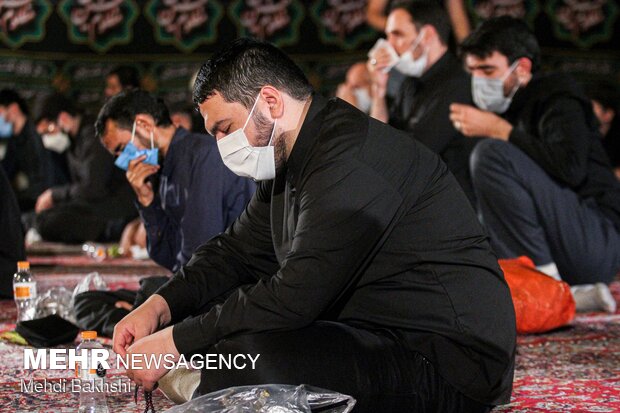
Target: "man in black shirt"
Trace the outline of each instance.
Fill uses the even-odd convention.
[[[301,70],[282,52],[269,44],[242,39],[215,55],[200,69],[193,93],[209,132],[215,136],[224,162],[235,173],[260,180],[258,190],[242,215],[223,233],[200,247],[189,261],[167,284],[115,327],[114,350],[120,353],[155,355],[169,352],[177,357],[208,353],[260,355],[253,370],[204,370],[196,395],[238,385],[269,383],[305,383],[351,394],[357,399],[359,412],[450,411],[488,411],[490,406],[510,401],[516,336],[513,304],[501,271],[471,207],[443,162],[427,148],[395,129],[373,119],[339,99],[326,100],[315,94]],[[127,371],[131,378],[148,389],[167,372],[165,368]]]
[[[460,61],[447,49],[450,32],[450,23],[447,14],[440,6],[433,2],[399,1],[393,5],[388,16],[386,30],[387,42],[370,53],[369,67],[373,75],[373,100],[371,116],[406,132],[440,155],[460,184],[473,204],[474,198],[469,169],[469,156],[477,140],[467,139],[449,123],[449,105],[455,102],[471,104],[469,78]],[[391,58],[385,49],[391,47],[399,59]],[[389,90],[394,82],[399,84],[393,97]],[[384,71],[393,66],[389,74]]]
[[[13,188],[21,211],[25,212],[33,210],[38,196],[53,184],[53,174],[51,154],[47,151],[29,116],[30,112],[23,98],[15,91],[11,89],[2,89],[0,93],[0,116],[6,125],[10,125],[10,134],[0,141],[0,147],[4,153],[0,157],[2,165]]]
[[[620,269],[620,184],[615,178],[604,150],[589,101],[570,78],[557,74],[545,75],[539,73],[540,51],[536,40],[521,20],[504,17],[486,21],[461,45],[466,65],[472,73],[472,96],[479,109],[464,105],[452,105],[451,120],[466,136],[484,136],[491,138],[479,144],[472,154],[472,175],[482,219],[490,233],[492,245],[500,257],[530,256],[542,271],[565,280],[570,284],[608,283]],[[615,303],[602,284],[599,286],[601,309],[612,310]]]
[[[72,141],[67,156],[71,182],[67,184],[55,186],[46,190],[38,197],[35,207],[36,216],[34,225],[44,240],[77,243],[91,240],[95,241],[118,240],[125,224],[137,215],[133,203],[134,195],[122,171],[114,166],[114,159],[98,141],[95,135],[93,120],[86,117],[77,109],[69,99],[61,95],[53,94],[46,98],[37,117],[37,127],[43,130],[59,130],[68,135]]]

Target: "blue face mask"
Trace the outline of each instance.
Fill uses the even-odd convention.
[[[6,139],[10,138],[13,134],[13,127],[12,123],[8,122],[5,117],[4,115],[0,115],[0,139]]]
[[[133,143],[135,137],[136,123],[134,120],[132,131],[131,141],[127,143],[123,150],[115,160],[115,165],[124,170],[128,169],[130,161],[146,154],[146,158],[143,162],[153,165],[158,165],[158,148],[154,148],[153,136],[153,132],[150,133],[151,149],[138,149]]]

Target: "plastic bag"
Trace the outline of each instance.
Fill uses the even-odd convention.
[[[65,319],[75,323],[75,318],[73,313],[72,298],[73,300],[72,293],[64,287],[54,287],[49,290],[37,298],[36,307],[35,319],[43,318],[47,316],[55,314]]]
[[[77,295],[81,293],[86,291],[97,290],[103,290],[107,292],[108,288],[107,284],[102,277],[98,272],[91,272],[84,277],[77,285],[74,289],[73,294],[73,298]]]
[[[313,412],[332,413],[349,413],[355,405],[355,399],[350,396],[327,390],[305,385],[287,385],[267,384],[265,385],[233,387],[201,396],[186,403],[169,409],[165,413],[280,413],[309,413]]]
[[[569,285],[564,282],[556,280],[537,270],[533,262],[527,257],[523,256],[515,259],[500,259],[499,263],[504,273],[505,278],[509,286],[515,310],[517,329],[517,333],[538,333],[548,331],[562,326],[568,323],[575,317],[575,303]]]

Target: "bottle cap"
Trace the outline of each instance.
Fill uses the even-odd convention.
[[[30,269],[30,265],[28,261],[19,261],[17,264],[18,271],[19,270],[26,270]]]
[[[84,339],[96,339],[97,337],[97,332],[95,331],[85,331],[81,332],[81,338]]]

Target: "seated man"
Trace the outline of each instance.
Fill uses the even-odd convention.
[[[371,51],[369,65],[373,81],[373,101],[370,115],[406,132],[441,156],[462,187],[473,204],[474,199],[469,170],[469,156],[476,142],[465,138],[461,133],[453,128],[449,121],[449,105],[454,102],[467,103],[471,102],[468,76],[459,61],[448,49],[450,25],[446,12],[434,2],[395,1],[388,16],[386,30],[387,42]],[[388,81],[400,83],[395,96],[390,98]],[[404,76],[403,81],[393,80],[396,76]],[[384,72],[393,66],[389,73]]]
[[[461,45],[467,69],[472,73],[472,95],[479,109],[465,105],[452,105],[451,120],[467,136],[484,136],[489,138],[478,145],[472,156],[472,175],[481,219],[489,231],[492,245],[500,258],[528,255],[541,270],[555,277],[560,277],[571,285],[610,282],[620,269],[620,183],[616,180],[602,145],[590,102],[571,79],[562,74],[540,74],[540,49],[534,36],[522,21],[507,16],[486,21]],[[611,309],[607,305],[616,305],[602,284],[599,289],[601,309]],[[576,295],[578,309],[585,308]]]
[[[132,200],[132,191],[122,172],[114,167],[114,160],[97,141],[93,129],[93,122],[82,114],[69,99],[61,95],[55,94],[49,96],[44,100],[37,118],[37,128],[44,130],[58,130],[68,135],[72,141],[67,157],[71,181],[67,184],[53,187],[45,191],[38,197],[35,208],[36,216],[34,226],[44,240],[72,243],[79,243],[87,241],[103,241],[118,240],[126,223],[136,215]]]
[[[164,287],[115,326],[114,349],[120,354],[169,355],[260,353],[253,370],[204,370],[196,395],[233,386],[267,383],[310,384],[354,395],[358,412],[454,411],[483,412],[510,399],[515,355],[515,315],[509,291],[483,231],[458,184],[438,157],[409,136],[369,117],[339,99],[326,100],[315,94],[303,73],[282,51],[266,43],[240,39],[211,57],[200,69],[193,96],[204,118],[206,129],[215,136],[224,163],[235,173],[260,180],[258,190],[241,216],[223,233],[200,247],[191,259]],[[149,370],[128,370],[129,376],[148,390],[167,372],[164,364]]]
[[[0,228],[2,228],[2,237],[0,237],[0,298],[13,298],[13,275],[16,271],[16,263],[25,259],[24,242],[23,232],[20,221],[20,212],[17,201],[3,168],[0,168],[0,203]]]
[[[33,210],[38,196],[45,190],[56,183],[54,179],[56,175],[52,158],[52,153],[46,149],[40,135],[37,132],[30,117],[30,111],[23,98],[15,91],[11,89],[2,89],[0,93],[0,118],[3,124],[7,125],[5,139],[0,140],[0,145],[3,149],[4,154],[0,158],[2,165],[13,188],[21,211],[26,212]],[[58,179],[62,181],[62,176]]]
[[[195,249],[214,236],[224,231],[242,212],[255,190],[255,184],[250,180],[238,177],[225,167],[219,155],[215,142],[208,136],[193,133],[173,125],[164,102],[145,91],[135,90],[123,92],[111,98],[102,108],[95,124],[96,133],[107,150],[114,155],[119,156],[130,142],[138,149],[158,148],[162,159],[161,166],[144,163],[144,156],[130,161],[126,176],[137,197],[137,206],[146,229],[149,255],[157,263],[175,272],[188,261]],[[154,181],[160,184],[154,187]]]
[[[370,75],[366,66],[366,62],[357,62],[348,69],[346,75],[345,82],[339,84],[336,93],[336,97],[340,98],[353,105],[366,114],[370,113],[370,109],[372,104],[371,91],[371,82]]]

